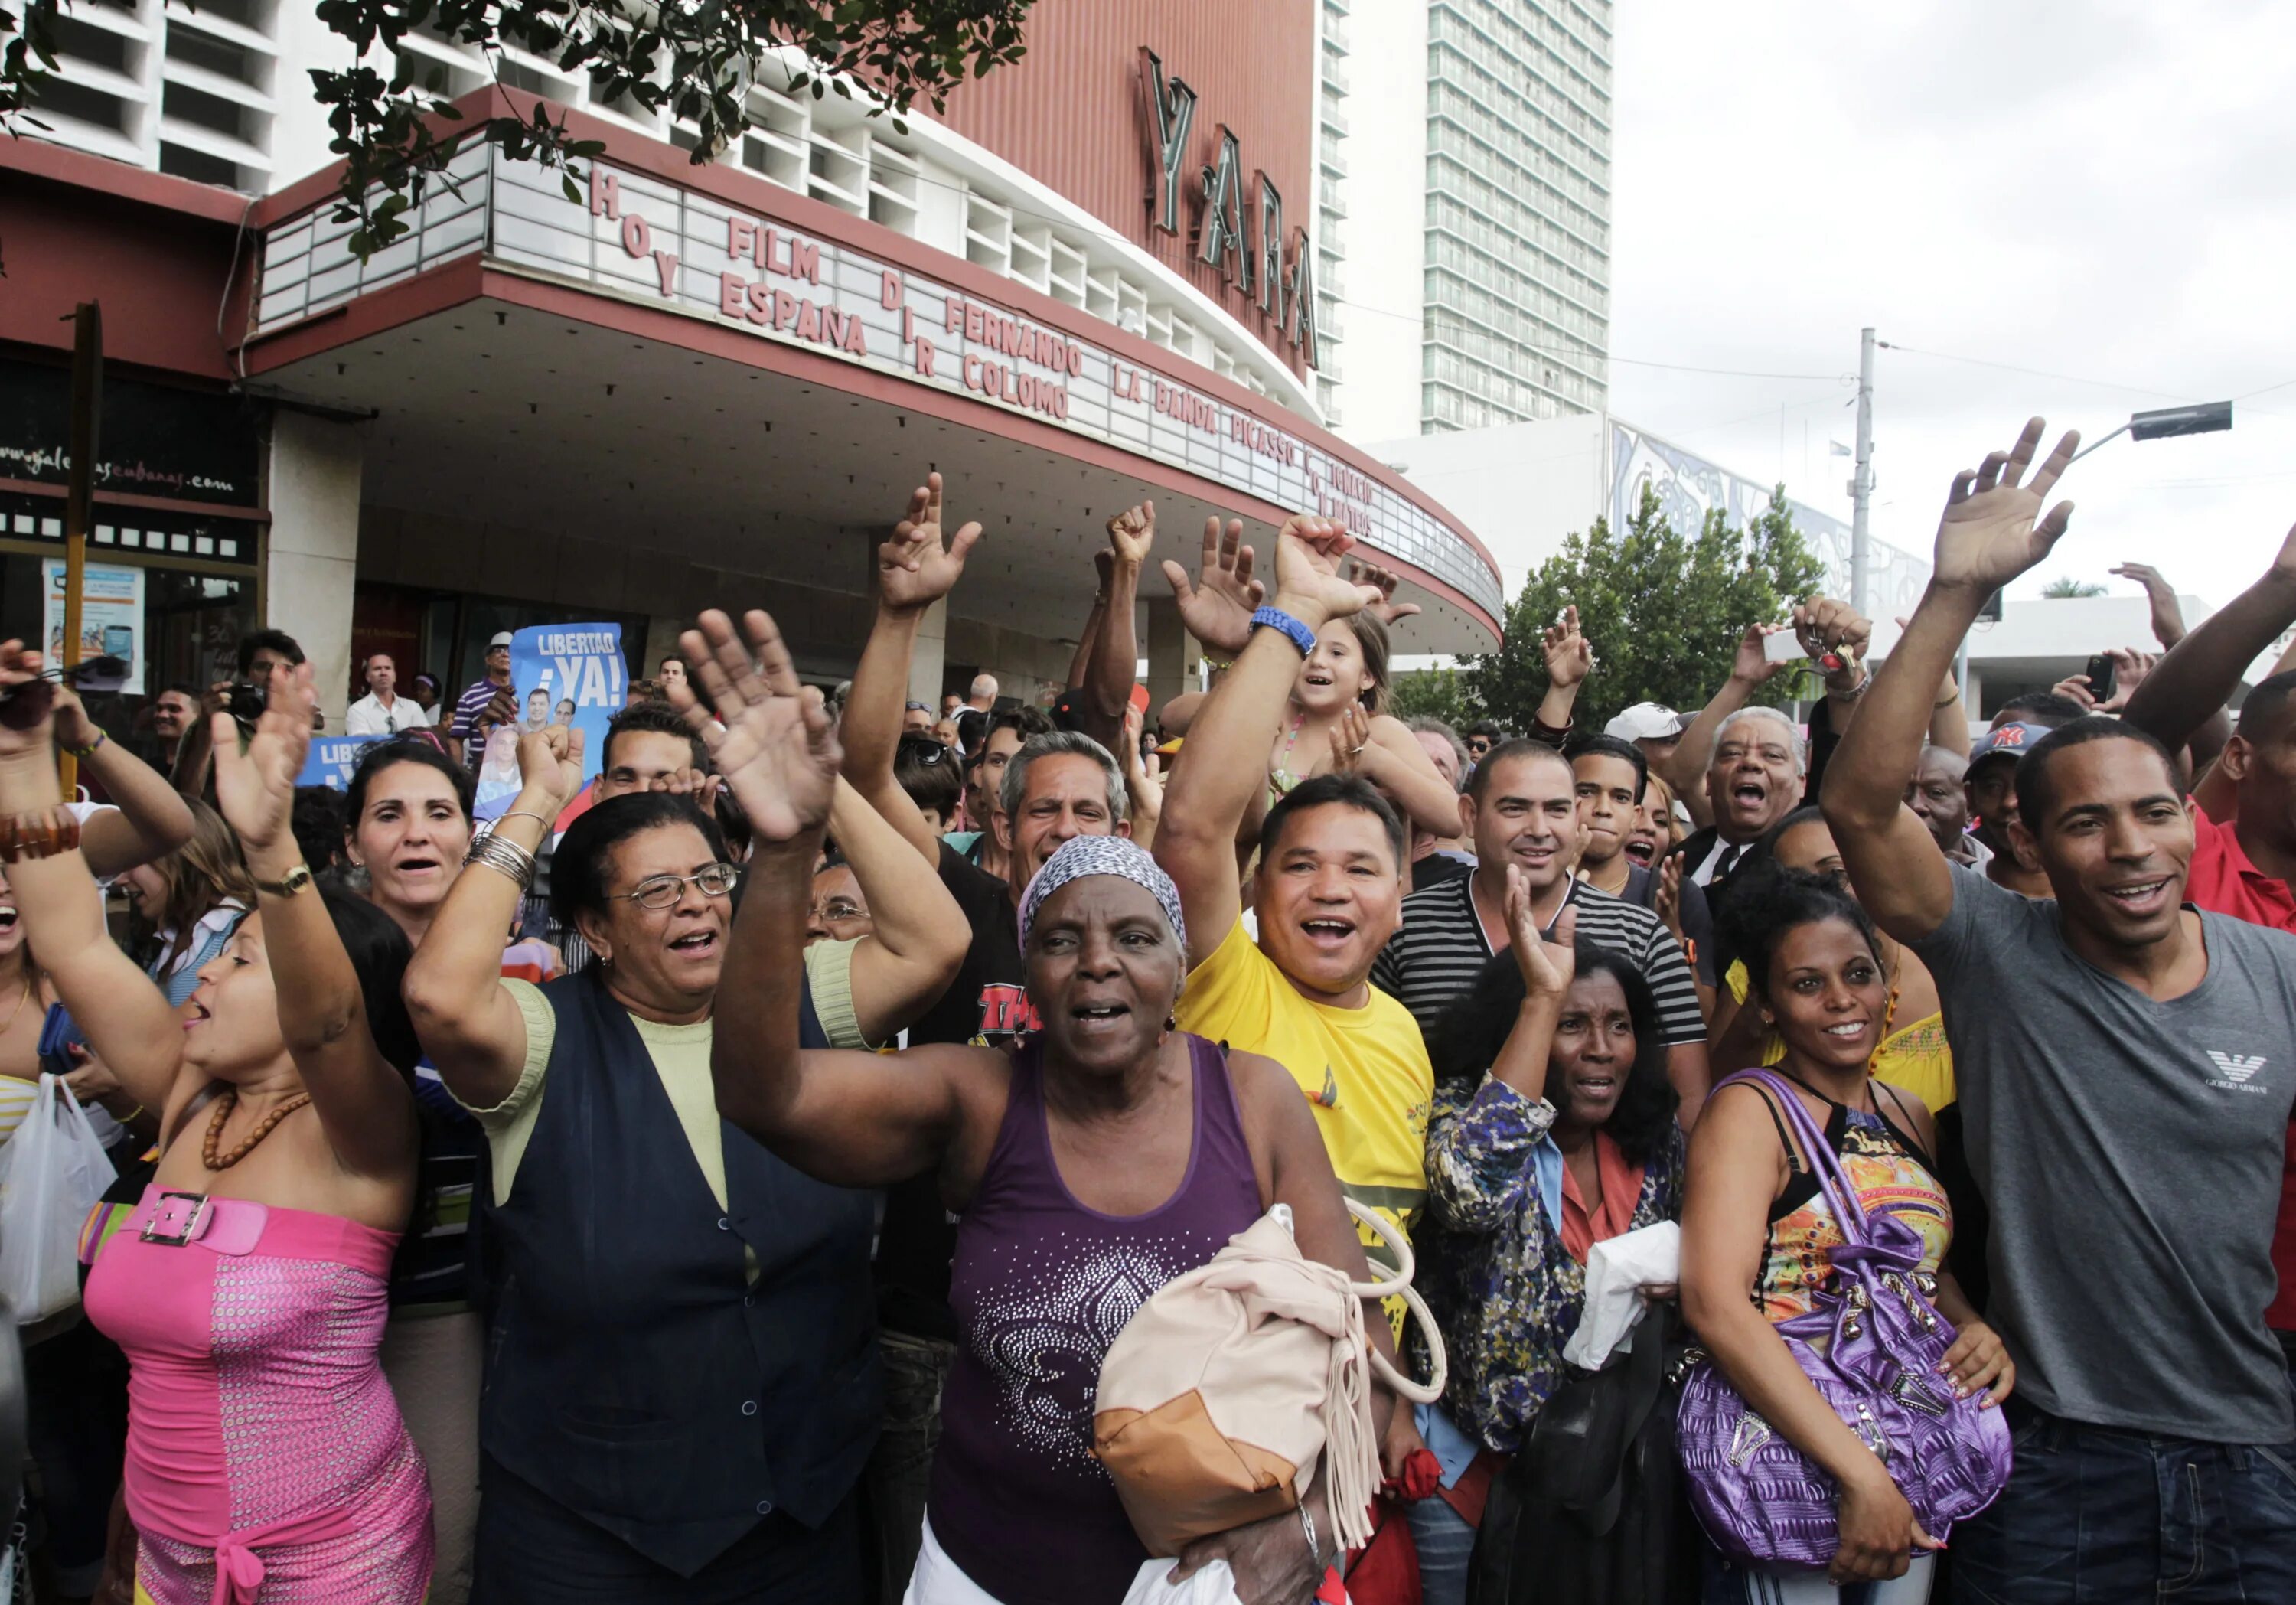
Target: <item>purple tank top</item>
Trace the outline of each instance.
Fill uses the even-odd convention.
[[[962,1337],[943,1397],[940,1437],[931,1471],[928,1511],[939,1544],[973,1582],[1006,1605],[1117,1605],[1147,1554],[1133,1531],[1107,1472],[1090,1454],[1095,1383],[1104,1354],[1134,1312],[1164,1284],[1202,1265],[1261,1215],[1258,1183],[1223,1050],[1191,1035],[1194,1135],[1183,1182],[1166,1203],[1143,1216],[1111,1216],[1086,1208],[1065,1187],[1052,1157],[1043,1099],[1041,1044],[1033,1041],[1015,1053],[1009,1106],[977,1191],[958,1228],[949,1301]]]

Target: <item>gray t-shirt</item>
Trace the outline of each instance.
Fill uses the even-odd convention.
[[[1954,908],[1938,930],[1914,946],[1938,982],[1974,1176],[1990,1208],[1991,1318],[2019,1367],[2018,1389],[2046,1411],[2077,1421],[2216,1443],[2281,1444],[2296,1436],[2285,1363],[2263,1320],[2277,1284],[2269,1256],[2296,1077],[2296,937],[2204,912],[2201,916],[2209,963],[2202,984],[2185,996],[2158,1003],[2085,962],[2065,945],[2056,903],[2026,898],[1956,866]]]

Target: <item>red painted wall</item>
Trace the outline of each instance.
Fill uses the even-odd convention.
[[[69,352],[75,304],[93,299],[102,306],[105,357],[111,362],[220,381],[233,376],[217,327],[242,197],[74,152],[0,135],[0,340]],[[242,287],[259,242],[250,231],[239,265]],[[236,297],[224,324],[243,313]]]
[[[1028,172],[1181,273],[1298,369],[1293,349],[1258,309],[1258,285],[1249,299],[1233,290],[1214,269],[1195,260],[1189,226],[1201,193],[1201,169],[1218,155],[1218,126],[1225,123],[1240,140],[1246,214],[1252,200],[1254,170],[1265,170],[1283,198],[1287,236],[1312,221],[1316,198],[1316,0],[1037,0],[1024,22],[1025,56],[953,94],[942,122]],[[1179,235],[1153,231],[1149,205],[1155,169],[1139,83],[1140,46],[1154,49],[1168,76],[1183,78],[1199,95],[1184,175]],[[1247,234],[1256,240],[1256,221],[1246,216]]]

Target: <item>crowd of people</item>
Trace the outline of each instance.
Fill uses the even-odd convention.
[[[553,708],[517,705],[505,635],[460,696],[372,657],[348,727],[374,737],[342,792],[298,786],[319,701],[293,639],[249,636],[234,685],[155,696],[140,754],[112,741],[36,652],[0,643],[0,1137],[53,1071],[95,1120],[118,1179],[82,1232],[83,1299],[24,1327],[30,1476],[19,1535],[49,1596],[168,1605],[630,1601],[1117,1605],[1152,1558],[1185,1577],[1221,1561],[1242,1605],[1630,1601],[2296,1600],[2296,667],[2284,663],[2226,714],[2249,665],[2296,626],[2296,535],[2257,585],[2190,632],[2149,569],[2160,656],[2125,651],[2109,698],[2079,679],[2005,705],[1976,743],[1951,664],[1986,597],[2044,559],[2070,515],[2046,502],[2075,451],[2033,423],[1950,487],[1927,592],[1877,671],[1869,619],[1822,595],[1746,626],[1728,677],[1691,717],[1639,703],[1593,732],[1575,721],[1600,659],[1570,609],[1544,635],[1548,688],[1526,731],[1390,716],[1389,626],[1414,610],[1333,523],[1294,517],[1262,561],[1233,521],[1163,569],[1210,683],[1152,710],[1136,687],[1136,602],[1160,536],[1150,502],[1114,517],[1064,695],[1021,707],[985,675],[935,707],[908,695],[919,630],[981,542],[931,475],[877,553],[874,623],[847,685],[802,687],[770,617],[704,612],[590,752]],[[1095,1449],[1095,1386],[1128,1321],[1274,1210],[1307,1258],[1361,1286],[1393,1259],[1350,1206],[1407,1245],[1439,1346],[1365,1299],[1367,1341],[1408,1372],[1449,1373],[1431,1404],[1374,1385],[1368,1409],[1384,1483],[1367,1514],[1328,1458],[1278,1485],[1269,1512],[1153,1558]],[[518,796],[474,824],[479,753],[514,728]],[[1766,699],[1784,629],[1823,683],[1805,718]],[[1620,1308],[1637,1313],[1606,1364],[1582,1348]],[[1802,1527],[1761,1537],[1772,1499]]]

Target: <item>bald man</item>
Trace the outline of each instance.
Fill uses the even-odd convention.
[[[993,676],[984,673],[976,676],[971,684],[968,707],[985,713],[993,710],[999,690],[999,684]]]

